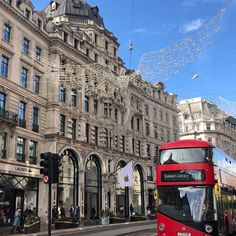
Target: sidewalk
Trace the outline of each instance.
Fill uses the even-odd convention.
[[[60,230],[53,230],[52,228],[52,235],[64,235],[69,234],[73,232],[90,232],[96,230],[94,229],[98,229],[95,231],[100,231],[110,229],[108,228],[113,228],[113,229],[117,228],[118,229],[122,227],[126,227],[133,226],[135,231],[135,225],[145,225],[156,224],[156,220],[151,220],[149,221],[144,221],[130,222],[113,224],[103,225],[95,225],[83,226],[75,228]],[[30,236],[41,236],[48,235],[48,233],[47,229],[48,225],[46,224],[41,224],[40,232],[35,234],[27,234]],[[10,231],[5,230],[7,231],[6,232],[0,230],[0,235],[3,236],[11,235],[18,236],[22,236],[26,234],[20,233],[9,234]],[[53,224],[52,227],[53,229]]]

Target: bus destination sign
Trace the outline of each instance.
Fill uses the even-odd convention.
[[[203,170],[179,170],[177,171],[168,171],[162,172],[161,176],[162,182],[192,182],[205,181],[205,171]]]

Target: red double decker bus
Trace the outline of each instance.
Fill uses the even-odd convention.
[[[168,143],[160,147],[160,154],[158,163],[156,168],[158,201],[157,214],[158,236],[227,236],[236,232],[236,161],[208,142],[196,140],[180,140]]]

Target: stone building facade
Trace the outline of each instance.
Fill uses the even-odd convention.
[[[194,98],[192,99],[184,100],[179,102],[177,106],[179,110],[179,121],[180,139],[196,139],[203,140],[211,142],[215,145],[221,149],[226,153],[236,159],[236,119],[233,117],[228,115],[212,103],[202,98]]]
[[[83,1],[64,0],[52,1],[44,11],[36,11],[30,0],[0,0],[0,55],[1,61],[0,92],[0,206],[6,213],[6,222],[10,220],[17,208],[25,209],[28,205],[40,216],[44,215],[47,208],[47,186],[43,182],[40,174],[39,157],[41,152],[50,152],[59,154],[62,162],[62,170],[59,183],[53,187],[52,204],[64,205],[67,215],[71,205],[79,205],[81,209],[80,214],[85,219],[90,219],[91,207],[95,208],[97,216],[102,209],[110,208],[115,214],[121,214],[120,210],[123,205],[128,215],[128,204],[133,203],[136,213],[145,214],[147,205],[155,205],[153,194],[155,187],[155,165],[154,160],[158,153],[158,147],[168,141],[178,139],[176,96],[166,92],[163,84],[152,85],[143,81],[141,77],[126,69],[122,61],[118,56],[119,43],[113,34],[106,29],[97,7],[92,7]],[[118,173],[120,167],[124,167],[132,159],[134,187],[128,189],[122,188],[119,183]],[[100,83],[99,78],[104,82],[103,73],[119,81],[121,76],[125,76],[127,85],[125,89],[114,89],[108,82],[99,88],[94,88]]]

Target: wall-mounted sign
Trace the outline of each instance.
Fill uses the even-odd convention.
[[[205,181],[205,171],[203,170],[179,170],[177,171],[166,171],[161,173],[161,181],[164,182],[192,182]]]

